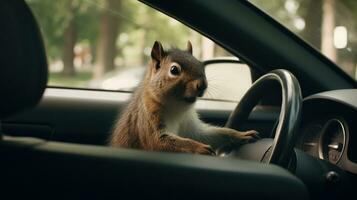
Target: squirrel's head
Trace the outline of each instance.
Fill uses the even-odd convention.
[[[196,98],[202,96],[207,86],[207,81],[203,64],[192,55],[192,44],[188,41],[186,50],[173,49],[166,51],[163,48],[160,42],[156,41],[153,46],[151,53],[151,60],[146,79],[147,80],[146,84],[149,84],[151,91],[162,100],[167,100],[172,99],[189,103],[195,102]]]

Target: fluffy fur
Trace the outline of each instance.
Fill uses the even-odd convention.
[[[146,74],[144,79],[134,94],[130,103],[117,122],[111,138],[110,145],[114,147],[134,148],[155,151],[183,152],[187,153],[210,154],[215,154],[215,151],[233,143],[239,143],[244,140],[248,140],[256,136],[256,131],[240,132],[232,129],[212,126],[201,121],[197,113],[194,109],[194,103],[197,97],[202,96],[204,91],[207,87],[206,77],[202,63],[192,56],[192,46],[189,41],[186,52],[176,49],[165,51],[159,42],[155,42],[151,54],[151,60]],[[178,69],[179,75],[172,72],[172,68]]]

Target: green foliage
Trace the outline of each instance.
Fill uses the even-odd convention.
[[[123,11],[122,15],[127,17],[122,20],[123,26],[120,31],[121,35],[125,39],[121,38],[118,43],[119,48],[132,47],[125,52],[128,54],[138,56],[145,54],[148,56],[148,51],[145,52],[145,49],[151,49],[154,41],[158,40],[162,42],[166,46],[175,44],[181,47],[186,45],[187,39],[189,38],[190,30],[186,27],[177,21],[149,7],[145,6],[141,3],[136,1],[123,1]]]
[[[55,55],[59,53],[58,45],[61,46],[63,31],[68,22],[69,16],[64,8],[66,1],[54,1],[32,0],[28,0],[27,2],[31,8],[34,14],[40,25],[40,28],[44,37],[46,46],[48,51],[50,55]]]
[[[48,85],[54,86],[69,87],[84,87],[84,88],[88,87],[88,83],[92,78],[92,73],[88,72],[79,72],[81,73],[77,73],[76,76],[63,76],[63,74],[61,73],[50,73],[49,76],[49,81]]]
[[[75,21],[77,29],[77,37],[79,42],[86,41],[90,41],[90,43],[96,44],[98,38],[99,28],[98,30],[99,24],[99,11],[97,7],[95,5],[89,4],[85,0],[81,0],[76,11]]]
[[[60,57],[61,52],[61,48],[63,44],[63,38],[64,32],[70,21],[71,20],[75,20],[77,31],[77,35],[78,41],[85,40],[87,39],[95,42],[98,34],[97,27],[98,25],[96,20],[98,17],[98,13],[96,8],[86,3],[86,0],[60,0],[56,1],[42,0],[27,0],[27,2],[34,14],[40,26],[40,28],[44,37],[48,55],[50,59],[55,59]],[[74,16],[70,10],[72,7],[74,10]]]
[[[33,11],[40,25],[43,34],[50,62],[61,58],[62,49],[64,38],[64,32],[69,23],[74,19],[76,31],[76,44],[85,44],[90,48],[92,57],[91,64],[96,63],[95,54],[99,38],[101,13],[106,12],[111,13],[117,20],[119,27],[116,44],[117,49],[116,62],[117,67],[121,68],[132,66],[143,65],[149,57],[150,51],[154,41],[159,39],[167,49],[170,45],[176,45],[180,48],[184,48],[188,39],[193,38],[194,32],[179,22],[145,5],[138,1],[128,0],[119,0],[121,4],[120,8],[108,8],[105,3],[109,0],[59,0],[55,1],[45,0],[26,0]],[[316,19],[314,15],[321,15],[322,9],[316,2],[322,2],[326,0],[271,0],[268,2],[265,0],[249,0],[255,5],[263,10],[292,31],[305,39],[317,48],[320,48],[320,39],[321,20]],[[357,19],[357,0],[335,0],[339,3],[335,10],[340,14],[336,16],[336,25],[342,25],[347,27],[349,32],[349,46],[354,51],[344,50],[339,50],[339,55],[347,57],[355,57],[357,42],[357,29],[355,21],[350,19]],[[316,10],[311,14],[315,7],[318,7],[318,11]],[[196,48],[200,48],[199,44]]]
[[[38,21],[41,29],[44,36],[47,50],[50,59],[56,59],[60,58],[64,31],[70,20],[75,20],[78,43],[83,42],[88,44],[92,49],[96,49],[99,31],[99,22],[101,10],[105,9],[102,0],[61,0],[57,1],[41,0],[27,0],[28,5],[30,6]],[[120,25],[119,36],[128,37],[117,42],[118,49],[128,48],[127,52],[127,56],[142,56],[144,48],[151,48],[154,40],[159,40],[166,44],[172,44],[173,42],[178,45],[185,45],[190,33],[188,28],[182,25],[178,22],[136,1],[122,1],[122,9],[118,10],[107,9],[105,12],[111,12],[116,16]],[[69,4],[74,8],[74,16],[69,11]],[[117,51],[124,56],[125,52]],[[144,42],[140,42],[139,39],[144,39]]]

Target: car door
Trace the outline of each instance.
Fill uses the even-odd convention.
[[[196,102],[196,108],[202,120],[208,123],[223,127],[230,114],[234,110],[243,94],[247,91],[254,80],[254,74],[250,67],[212,41],[177,21],[139,2],[123,2],[119,5],[108,3],[101,6],[83,2],[79,5],[59,3],[49,3],[38,1],[27,1],[30,7],[37,18],[43,34],[48,51],[49,69],[50,73],[48,87],[40,103],[34,108],[9,118],[2,123],[4,134],[20,136],[31,136],[51,140],[87,144],[96,144],[105,145],[111,132],[113,125],[129,101],[132,94],[145,72],[145,67],[150,58],[148,52],[155,39],[164,41],[167,49],[170,45],[182,47],[190,39],[194,45],[194,54],[205,62],[209,86],[205,96]],[[266,106],[260,105],[252,113],[248,121],[242,126],[242,130],[254,129],[259,131],[263,137],[268,137],[279,112],[275,106]],[[118,34],[116,38],[112,39],[118,45],[110,47],[109,43],[103,45],[109,37],[108,31]],[[69,25],[63,25],[51,18],[52,13],[47,13],[50,8]],[[161,26],[170,26],[179,34],[163,33]],[[108,23],[114,20],[117,31],[112,30],[101,24]],[[148,28],[143,27],[147,20],[153,21],[154,25]],[[111,50],[119,53],[108,58],[102,54],[108,54]],[[77,31],[77,38],[73,32],[79,28],[96,33],[92,33]],[[61,30],[53,31],[53,27],[56,23],[62,26]],[[72,14],[74,19],[65,19],[66,14]],[[91,20],[95,21],[86,26],[80,25]],[[139,13],[146,18],[134,17]],[[72,51],[65,45],[72,45]],[[110,64],[114,65],[110,69],[106,69]],[[67,60],[73,58],[73,63]],[[111,8],[116,9],[112,14]],[[73,9],[66,10],[69,7]]]

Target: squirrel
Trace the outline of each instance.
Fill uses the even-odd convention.
[[[197,97],[202,97],[207,87],[207,81],[203,64],[192,55],[192,44],[188,41],[186,50],[172,49],[165,51],[161,43],[156,40],[151,51],[151,56],[146,73],[143,80],[134,93],[132,99],[124,112],[116,123],[110,139],[110,146],[114,147],[131,148],[153,151],[159,151],[189,153],[215,155],[218,150],[234,143],[239,144],[250,140],[256,138],[258,133],[253,130],[241,132],[228,128],[212,126],[201,121],[194,107]]]

